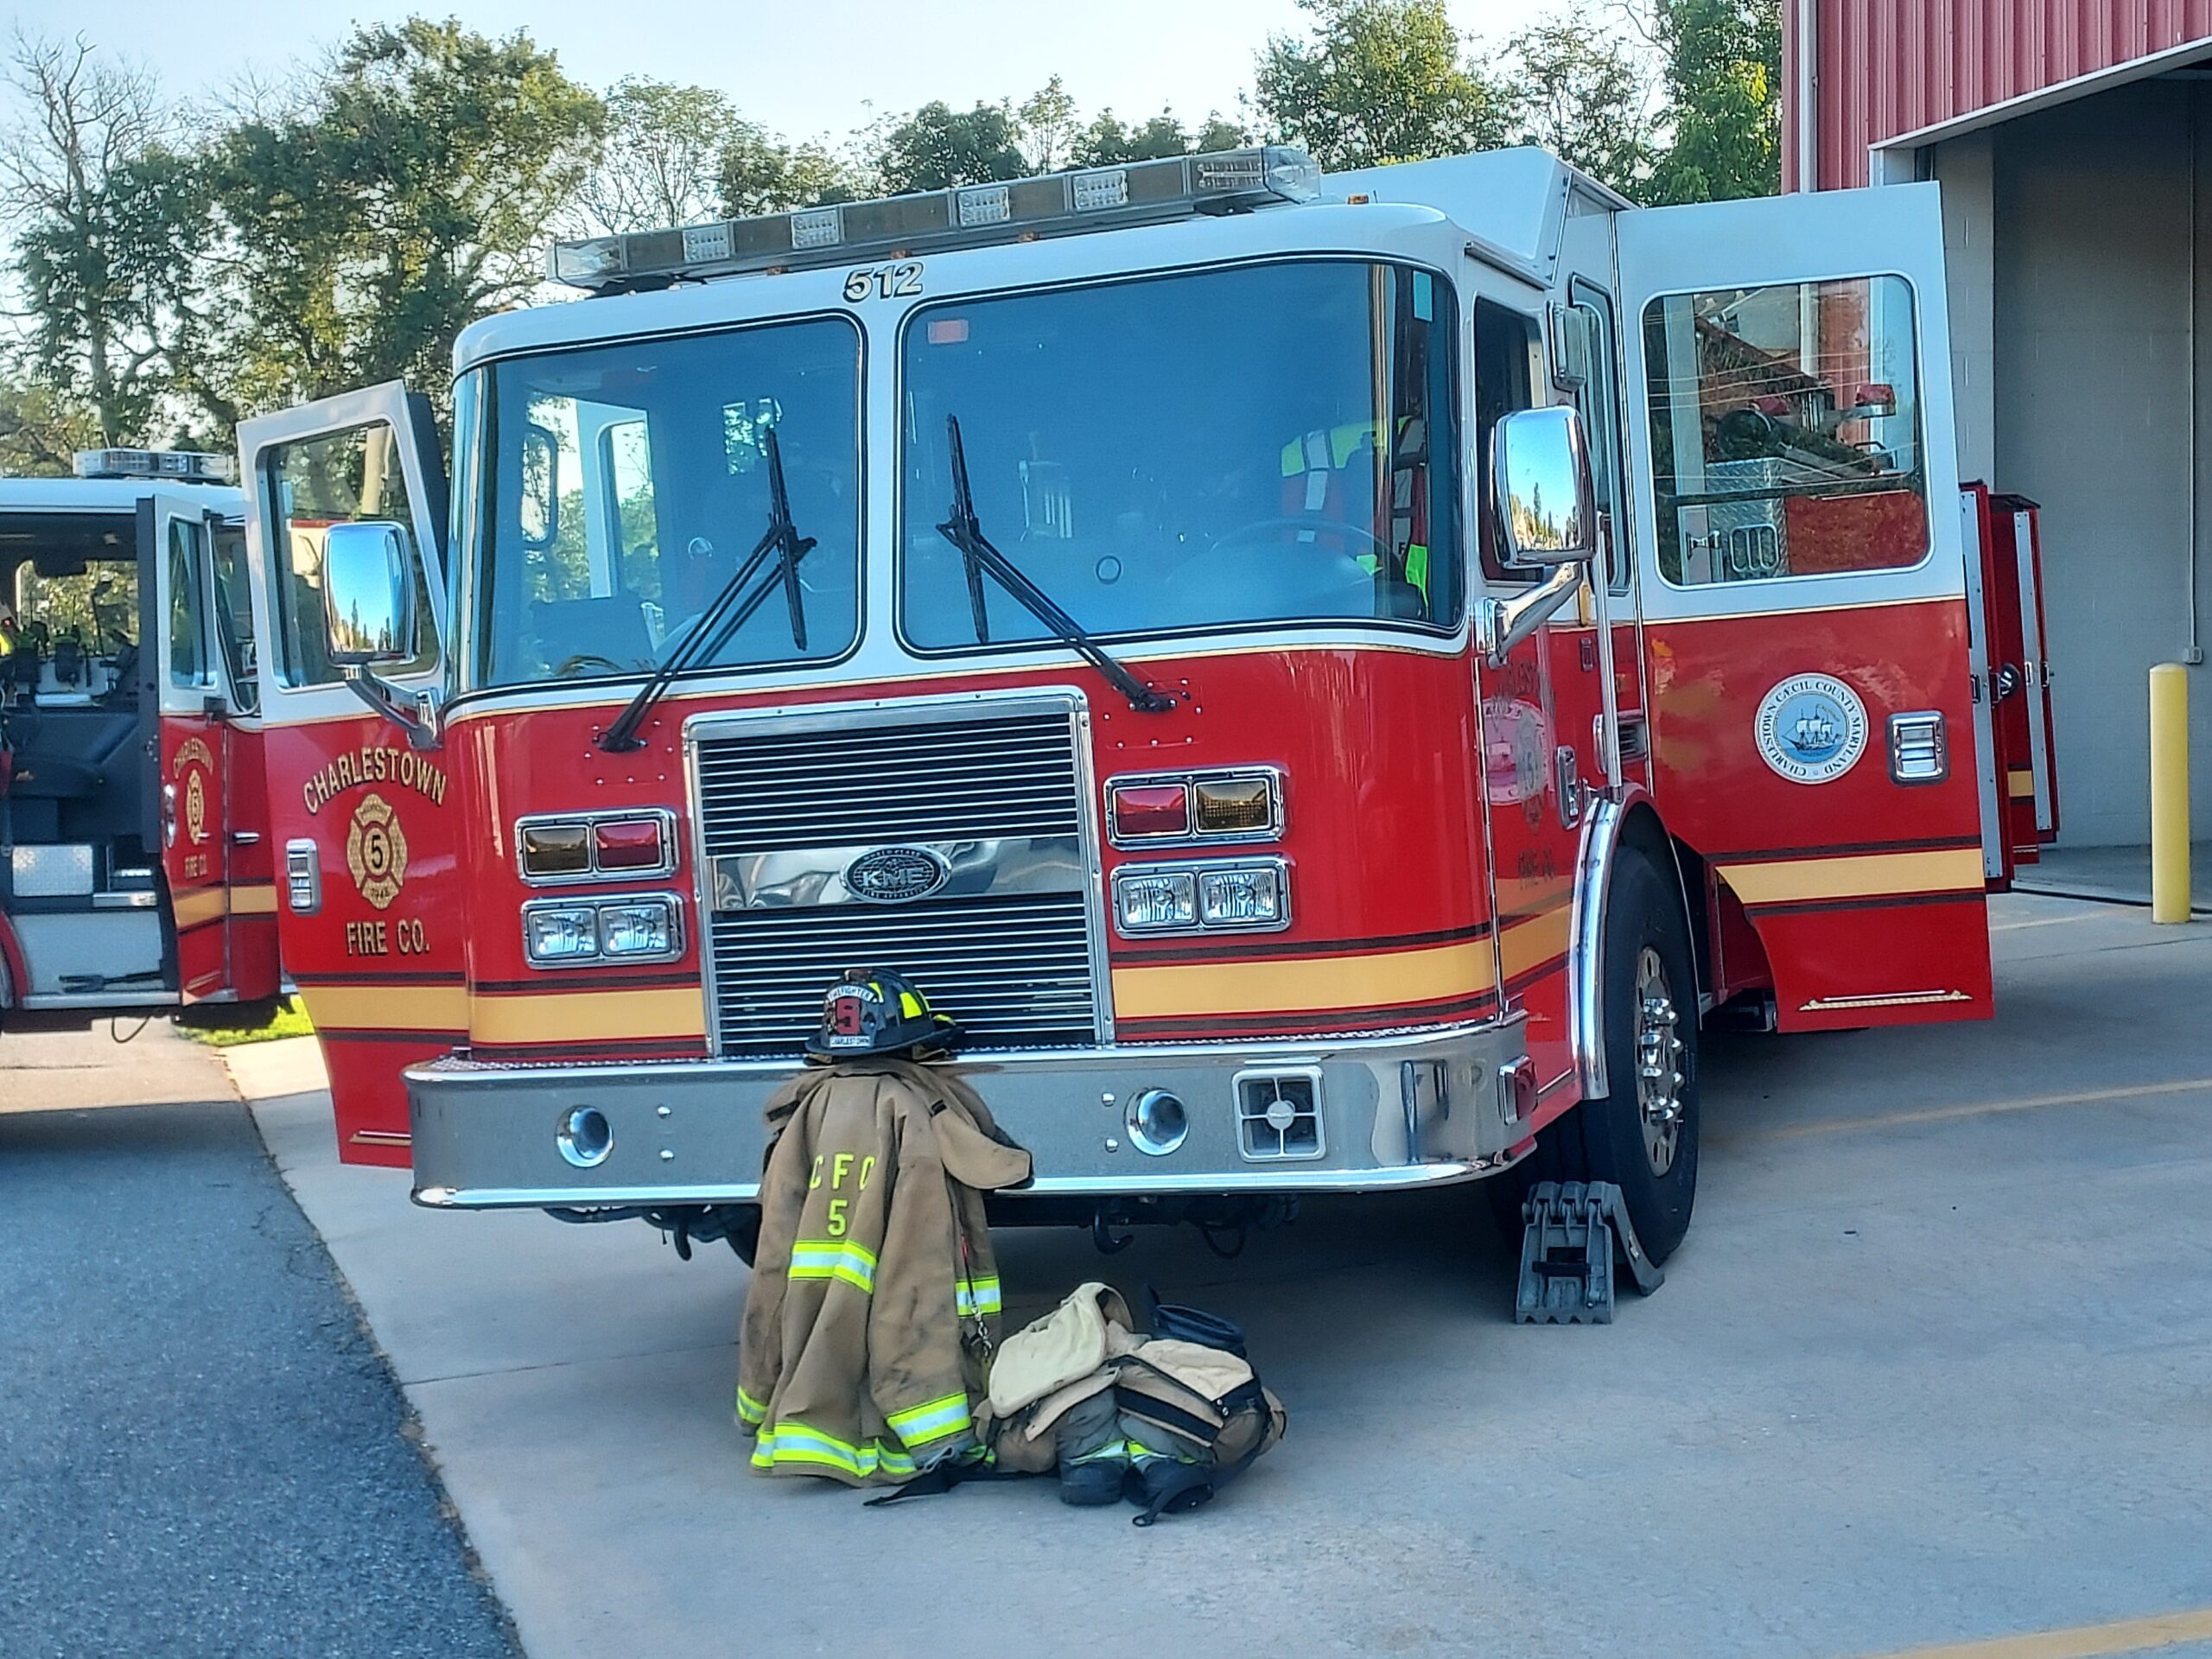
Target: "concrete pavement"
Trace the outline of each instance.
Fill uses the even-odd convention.
[[[1513,1267],[1467,1193],[1309,1205],[1300,1224],[1222,1262],[1190,1232],[1153,1233],[1108,1262],[1072,1233],[1001,1234],[1012,1319],[1026,1319],[1085,1275],[1195,1302],[1240,1320],[1293,1418],[1287,1441],[1206,1513],[1140,1532],[1122,1512],[1063,1510],[1046,1484],[986,1487],[880,1512],[845,1491],[751,1478],[728,1414],[744,1269],[717,1246],[686,1265],[640,1224],[572,1228],[537,1215],[449,1216],[411,1209],[402,1175],[338,1167],[310,1055],[242,1052],[262,1132],[390,1355],[456,1505],[534,1659],[624,1650],[866,1655],[1379,1653],[1849,1656],[2212,1608],[2212,1044],[2204,1036],[2212,928],[2154,929],[2139,911],[2018,897],[1994,906],[2001,1013],[1993,1025],[1711,1043],[1699,1217],[1662,1289],[1605,1329],[1518,1329],[1507,1323]],[[2146,1650],[2105,1636],[1973,1650],[1982,1659]],[[2209,1614],[2158,1640],[2170,1654],[2212,1653]]]
[[[310,1228],[283,1188],[216,1057],[156,1024],[120,1048],[107,1034],[0,1036],[0,1654],[12,1659],[159,1654],[185,1659],[505,1659],[514,1649],[499,1608],[476,1577],[418,1449],[406,1406]]]

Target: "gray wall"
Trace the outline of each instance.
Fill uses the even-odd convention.
[[[2181,659],[2188,635],[2191,470],[2212,493],[2212,467],[2190,448],[2192,397],[2199,431],[2212,432],[2212,390],[2191,367],[2202,329],[2212,327],[2212,301],[2192,279],[2194,243],[2212,255],[2203,180],[2212,181],[2212,143],[2192,166],[2191,107],[2199,83],[2151,82],[2111,91],[1936,147],[1932,165],[1945,190],[1962,475],[2030,496],[2042,504],[2046,601],[2056,713],[2063,845],[2128,844],[2147,840],[2146,671],[2156,662]],[[2199,836],[2212,829],[2212,692],[2201,669],[2192,672],[2194,817]],[[2206,608],[2208,554],[2199,551],[2196,605]]]

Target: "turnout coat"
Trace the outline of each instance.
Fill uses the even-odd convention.
[[[762,1225],[741,1338],[736,1413],[740,1426],[756,1438],[751,1461],[757,1472],[822,1476],[855,1485],[898,1484],[946,1459],[980,1452],[973,1413],[987,1395],[988,1360],[998,1339],[1001,1298],[981,1193],[1029,1179],[1029,1154],[1003,1141],[980,1097],[944,1068],[887,1058],[844,1062],[795,1076],[766,1104],[772,1141],[761,1191]]]

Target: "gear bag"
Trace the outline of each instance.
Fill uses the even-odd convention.
[[[1109,1286],[1093,1281],[1080,1287],[1051,1313],[1004,1341],[992,1367],[988,1402],[979,1413],[978,1432],[991,1452],[994,1478],[1058,1471],[1064,1501],[1077,1504],[1108,1503],[1125,1496],[1139,1507],[1138,1526],[1202,1505],[1283,1436],[1287,1413],[1244,1357],[1243,1333],[1235,1325],[1195,1310],[1153,1306],[1158,1326],[1202,1338],[1136,1335],[1125,1300]],[[874,1503],[944,1489],[976,1473],[949,1471],[913,1482]]]

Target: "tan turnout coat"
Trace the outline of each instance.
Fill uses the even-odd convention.
[[[988,1357],[998,1339],[1001,1298],[981,1193],[1028,1179],[1029,1154],[999,1140],[990,1114],[973,1091],[944,1068],[883,1058],[808,1070],[782,1087],[766,1105],[772,1140],[761,1192],[762,1228],[741,1335],[737,1420],[756,1439],[751,1461],[757,1472],[822,1476],[855,1485],[897,1484],[945,1459],[977,1450],[974,1412],[986,1396]]]

